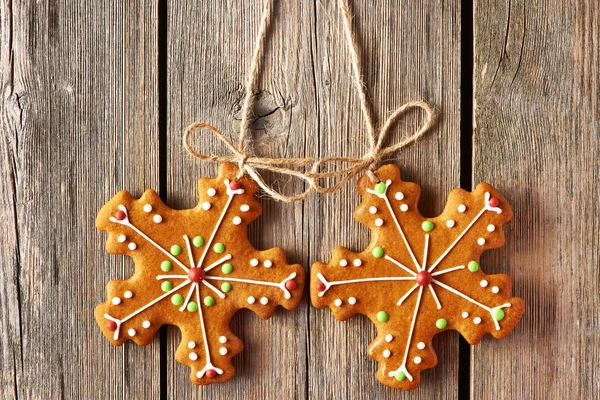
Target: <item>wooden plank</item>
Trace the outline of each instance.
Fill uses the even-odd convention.
[[[486,338],[481,345],[474,348],[472,362],[472,398],[597,398],[600,388],[600,323],[597,310],[600,306],[598,291],[600,257],[598,251],[598,182],[600,166],[600,61],[599,48],[600,4],[596,2],[557,2],[550,7],[527,1],[499,2],[474,2],[474,83],[475,87],[474,182],[487,181],[497,186],[512,203],[516,218],[507,227],[507,246],[484,256],[482,265],[486,272],[508,273],[513,276],[514,293],[526,299],[527,307],[522,321],[507,339],[499,341]]]
[[[350,1],[355,13],[355,27],[363,57],[367,88],[380,121],[384,121],[392,110],[409,101],[423,98],[440,108],[441,123],[418,143],[399,152],[396,164],[401,167],[403,179],[417,183],[422,186],[421,209],[425,215],[436,215],[442,211],[448,192],[459,185],[460,138],[459,133],[460,65],[460,1],[398,2],[390,0],[379,0],[375,2]],[[421,386],[415,392],[403,393],[380,384],[375,377],[377,363],[366,356],[367,345],[377,336],[373,325],[364,315],[342,322],[336,321],[329,310],[310,309],[309,339],[309,393],[311,398],[456,398],[458,389],[458,333],[444,334],[433,341],[440,361],[436,368],[423,373]],[[336,1],[317,1],[315,5],[314,65],[315,69],[319,120],[319,156],[345,155],[358,157],[366,152],[368,144],[357,93],[352,84],[350,58]],[[334,246],[341,245],[357,251],[365,249],[371,235],[367,228],[354,220],[351,214],[361,200],[351,183],[337,193],[312,200],[306,213],[311,243],[311,261],[329,260]],[[419,123],[416,113],[399,123],[392,141],[405,132],[414,132]]]
[[[63,4],[4,2],[2,6],[2,55],[1,59],[2,125],[3,138],[0,147],[3,187],[0,210],[4,222],[0,229],[5,245],[1,267],[0,313],[3,397],[37,398],[48,394],[69,398],[115,398],[127,395],[152,397],[152,383],[158,379],[158,371],[152,375],[159,356],[113,348],[98,331],[93,315],[94,306],[104,299],[104,283],[123,274],[124,259],[108,256],[104,250],[105,236],[95,230],[95,215],[103,203],[124,185],[133,185],[133,174],[138,175],[140,187],[157,182],[152,158],[157,144],[128,129],[133,126],[155,126],[156,86],[152,83],[155,65],[155,47],[148,32],[155,28],[153,12],[142,4],[125,8],[119,2],[83,4],[68,2]],[[133,373],[123,368],[123,359],[136,364]],[[126,372],[137,387],[122,383]],[[145,51],[135,47],[146,43]],[[147,107],[138,106],[143,99]]]
[[[216,176],[216,166],[202,163],[186,154],[182,144],[182,132],[187,125],[199,119],[209,122],[233,137],[239,123],[244,83],[262,11],[262,1],[231,1],[205,1],[200,4],[192,2],[169,2],[168,43],[168,204],[175,207],[194,207],[197,203],[197,180],[203,176]],[[314,154],[316,142],[308,139],[316,131],[315,96],[311,51],[314,15],[312,3],[277,1],[267,40],[255,110],[258,120],[254,123],[253,146],[258,155],[277,157],[302,157],[306,154]],[[269,398],[276,396],[283,398],[306,397],[307,370],[306,355],[308,304],[305,300],[296,311],[278,310],[270,320],[263,321],[251,312],[240,312],[231,322],[232,331],[245,342],[245,350],[233,359],[238,376],[227,383],[196,388],[189,381],[189,369],[174,361],[174,354],[180,340],[180,333],[174,329],[169,331],[169,365],[168,396],[175,398]],[[263,198],[263,215],[249,226],[250,241],[258,248],[282,247],[286,251],[289,261],[308,266],[309,233],[305,228],[304,207],[301,203],[291,204],[279,203]],[[224,147],[207,135],[197,144],[207,152],[228,154]],[[289,191],[301,191],[304,184],[267,174],[267,179],[272,182],[276,180]]]

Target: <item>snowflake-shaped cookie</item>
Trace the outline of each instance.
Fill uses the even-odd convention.
[[[278,304],[289,310],[297,306],[301,298],[305,272],[300,265],[287,265],[284,252],[279,247],[261,251],[254,249],[247,237],[247,224],[261,215],[261,206],[254,196],[258,185],[250,178],[235,179],[238,168],[231,163],[221,164],[217,179],[202,178],[199,182],[199,206],[188,210],[173,210],[163,204],[156,192],[148,189],[138,201],[125,191],[120,192],[102,208],[97,218],[97,229],[109,232],[106,248],[110,253],[127,255],[133,258],[136,266],[134,275],[127,280],[110,281],[106,289],[108,301],[99,305],[95,311],[95,317],[105,336],[115,345],[120,345],[129,339],[140,345],[148,344],[162,324],[178,325],[182,333],[182,339],[176,353],[176,359],[191,368],[191,381],[196,384],[207,384],[229,380],[236,374],[230,359],[242,350],[243,344],[230,330],[229,323],[234,313],[241,308],[248,308],[264,319],[270,318]]]
[[[425,219],[417,209],[421,189],[415,184],[401,181],[399,169],[393,165],[385,165],[376,171],[381,183],[374,184],[365,176],[358,181],[357,189],[364,199],[355,212],[355,218],[369,227],[374,235],[366,251],[357,254],[343,247],[335,248],[330,264],[316,263],[311,268],[311,296],[313,304],[319,308],[329,306],[337,319],[344,320],[358,313],[365,314],[375,323],[378,333],[368,350],[369,356],[380,363],[376,378],[385,385],[401,389],[412,389],[418,386],[421,371],[437,365],[437,357],[432,346],[433,335],[448,329],[458,330],[470,344],[477,344],[487,332],[498,338],[506,337],[523,315],[524,305],[522,298],[510,297],[511,281],[507,275],[485,275],[479,267],[479,258],[483,250],[501,247],[504,243],[502,225],[512,218],[512,211],[505,199],[490,185],[481,182],[472,193],[457,188],[451,192],[445,209],[439,217]]]

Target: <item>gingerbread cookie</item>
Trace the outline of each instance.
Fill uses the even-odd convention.
[[[470,344],[477,344],[487,332],[498,338],[506,337],[524,313],[524,302],[521,298],[510,297],[511,281],[507,275],[486,275],[480,267],[479,258],[484,250],[501,247],[504,243],[502,225],[511,219],[512,211],[506,200],[490,185],[481,182],[472,193],[457,188],[451,192],[445,209],[439,217],[425,219],[417,208],[421,189],[415,184],[401,181],[399,169],[393,165],[385,165],[377,170],[376,176],[382,181],[374,185],[366,175],[357,181],[357,189],[364,199],[354,214],[355,218],[369,227],[374,235],[366,251],[355,253],[343,247],[336,248],[329,264],[316,262],[311,269],[311,302],[318,308],[329,306],[337,319],[344,320],[358,313],[367,315],[377,327],[378,335],[368,348],[369,356],[380,363],[376,378],[384,384],[399,389],[412,389],[418,386],[421,371],[437,365],[437,357],[432,346],[433,335],[449,329],[458,330]]]
[[[230,330],[229,321],[238,309],[248,308],[264,319],[270,318],[278,304],[289,310],[295,308],[300,301],[304,282],[304,272],[302,266],[287,264],[284,252],[278,247],[262,251],[254,249],[247,237],[247,225],[261,214],[261,205],[254,196],[258,185],[250,178],[235,179],[239,167],[226,163],[221,165],[217,179],[201,178],[198,185],[200,199],[197,208],[186,210],[172,210],[163,203],[155,192],[149,189],[137,201],[126,191],[119,192],[100,211],[97,218],[97,228],[109,233],[106,247],[109,253],[130,255],[135,261],[135,272],[130,279],[109,281],[106,291],[108,300],[95,308],[95,316],[104,335],[116,346],[130,339],[140,345],[148,344],[161,326],[167,324],[177,325],[182,333],[182,339],[176,353],[176,360],[190,367],[192,383],[201,385],[229,380],[236,374],[230,359],[242,350],[243,344]]]

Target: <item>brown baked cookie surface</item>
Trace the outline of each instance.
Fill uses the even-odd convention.
[[[190,367],[192,383],[200,385],[227,381],[236,374],[230,359],[243,350],[243,344],[230,330],[229,321],[238,309],[248,308],[264,319],[269,318],[279,304],[287,309],[294,309],[301,299],[304,282],[304,270],[299,264],[287,265],[285,253],[279,247],[262,251],[254,249],[247,237],[247,225],[261,214],[261,205],[254,196],[258,185],[250,178],[235,179],[239,167],[226,162],[219,167],[218,178],[201,178],[198,185],[199,203],[196,208],[187,210],[173,210],[166,206],[154,191],[148,190],[137,200],[125,191],[118,192],[99,212],[96,223],[98,229],[109,232],[106,248],[109,253],[130,255],[135,261],[135,272],[130,279],[109,281],[106,289],[107,301],[95,307],[95,317],[104,335],[116,346],[130,339],[140,345],[147,345],[163,324],[177,325],[182,333],[182,339],[176,353],[176,360]]]
[[[470,344],[477,344],[487,332],[498,339],[507,336],[521,318],[524,311],[524,300],[511,296],[511,279],[506,275],[486,275],[479,266],[479,257],[484,250],[504,246],[502,225],[512,218],[512,210],[502,195],[487,183],[480,183],[472,193],[458,188],[450,193],[446,207],[440,217],[424,218],[417,208],[421,189],[416,184],[401,181],[398,167],[390,164],[378,169],[376,173],[381,182],[374,185],[366,175],[357,181],[357,189],[364,199],[353,215],[358,221],[367,225],[372,230],[372,239],[367,249],[357,254],[343,247],[335,248],[330,264],[314,263],[311,269],[311,298],[314,306],[320,308],[329,306],[337,319],[344,320],[358,313],[367,315],[376,326],[378,335],[368,348],[368,355],[380,363],[376,378],[383,384],[400,389],[415,389],[419,384],[420,372],[437,365],[437,357],[432,346],[433,336],[447,329],[458,330]]]

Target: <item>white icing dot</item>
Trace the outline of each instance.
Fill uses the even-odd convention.
[[[449,220],[446,222],[446,226],[449,228],[453,228],[455,225],[455,221],[453,220]]]
[[[259,262],[257,259],[253,259],[250,261],[250,265],[255,267],[258,266]]]
[[[469,317],[469,313],[465,311],[465,312],[462,313],[462,317],[464,318],[468,318]]]
[[[487,280],[484,280],[480,281],[480,286],[485,288],[486,287],[488,286],[488,282]]]
[[[421,350],[423,350],[425,348],[425,344],[424,342],[420,342],[417,344],[417,348]]]
[[[269,298],[263,297],[260,299],[260,303],[264,305],[268,304],[269,300],[267,299]]]
[[[388,358],[392,355],[391,354],[390,350],[387,349],[383,351],[383,356],[384,358]]]
[[[475,319],[474,317],[473,323],[477,325],[481,323],[481,319],[480,317],[476,317]]]
[[[492,290],[493,293],[497,293],[499,292],[499,288],[497,286],[493,286],[491,290]]]
[[[118,242],[122,243],[126,241],[126,236],[124,234],[120,234],[122,235],[119,235],[118,240],[117,238]]]
[[[162,221],[163,220],[161,215],[156,214],[155,216],[154,214],[153,221],[156,223],[161,223]]]
[[[240,217],[239,216],[235,216],[232,221],[234,225],[237,225],[241,224],[242,221]]]
[[[147,328],[146,329],[150,328],[151,324],[150,321],[147,320],[142,323],[143,328]]]
[[[194,341],[190,341],[188,344],[188,346],[191,350],[192,349],[196,347],[196,343]]]
[[[392,341],[393,339],[393,335],[389,334],[385,337],[386,342],[388,342],[388,343]]]
[[[196,361],[198,359],[198,355],[194,352],[192,352],[189,354],[189,358],[193,361]]]
[[[420,364],[422,360],[421,357],[417,356],[418,357],[415,357],[413,361],[414,361],[415,364]]]
[[[211,207],[211,203],[207,202],[203,202],[202,204],[202,208],[205,210],[209,210]]]
[[[407,204],[403,204],[400,206],[400,210],[403,212],[404,212],[408,211],[408,206]]]
[[[128,330],[128,334],[130,337],[134,337],[136,334],[135,328],[134,330],[133,328]]]
[[[119,305],[121,303],[121,299],[118,297],[113,297],[112,302],[113,305]]]
[[[227,337],[225,336],[220,336],[219,341],[219,342],[223,344],[227,342]]]
[[[464,213],[465,212],[467,208],[464,204],[460,204],[458,207],[458,211],[461,213]]]
[[[377,218],[375,221],[375,225],[379,227],[380,226],[382,226],[384,222],[381,218]]]
[[[135,243],[131,242],[128,244],[128,248],[131,250],[135,250],[137,247],[137,245]]]
[[[352,297],[351,296],[348,300],[349,304],[353,305],[356,304],[357,301],[356,298]]]
[[[250,207],[248,206],[250,205],[244,204],[240,207],[240,211],[242,212],[246,212],[249,211]]]
[[[496,231],[495,230],[495,226],[492,224],[491,224],[487,226],[487,230],[490,232]]]
[[[271,260],[265,260],[263,263],[265,268],[271,268],[272,266],[273,265]]]
[[[203,371],[199,371],[196,373],[196,377],[198,378],[202,378],[204,376],[202,372]]]
[[[346,259],[342,259],[341,261],[340,259],[340,266],[345,267],[349,264],[348,263]]]
[[[486,241],[485,240],[484,238],[479,238],[477,241],[478,244],[480,245],[484,245]]]
[[[338,307],[340,307],[342,304],[342,300],[340,299],[336,299],[334,302],[334,304]]]
[[[212,197],[216,195],[216,190],[213,188],[209,188],[207,192],[208,196]]]
[[[357,267],[361,266],[362,265],[362,261],[360,259],[356,259],[353,261],[353,265]]]
[[[222,346],[219,350],[220,354],[222,355],[226,355],[228,352],[227,348],[223,347]]]
[[[249,296],[251,297],[248,297],[247,302],[250,304],[254,304],[255,302],[255,298],[253,296]]]
[[[375,206],[371,206],[369,210],[370,213],[372,214],[376,214],[378,210],[377,209]]]
[[[143,206],[143,210],[147,213],[150,213],[153,209],[152,205],[150,204],[146,204]]]
[[[401,192],[397,192],[395,195],[395,199],[400,201],[404,199],[404,194]]]
[[[128,299],[131,298],[132,298],[133,294],[131,291],[127,291],[124,293],[124,297]]]

